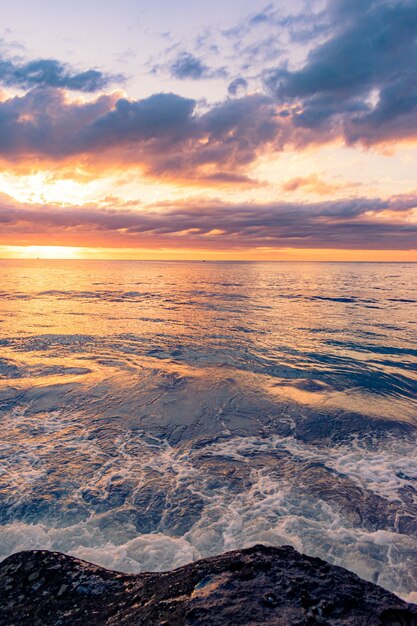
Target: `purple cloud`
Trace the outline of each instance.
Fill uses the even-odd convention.
[[[378,249],[415,249],[417,244],[417,223],[405,219],[408,213],[417,207],[417,196],[399,196],[386,200],[375,198],[352,198],[330,202],[311,203],[229,204],[220,201],[205,202],[185,201],[180,204],[165,204],[140,210],[121,204],[111,204],[104,208],[93,205],[65,207],[21,204],[4,195],[0,200],[0,222],[5,243],[10,237],[30,235],[37,232],[46,233],[56,243],[64,236],[72,235],[75,240],[86,233],[93,240],[101,234],[114,244],[134,245],[139,241],[151,241],[153,245],[170,242],[176,246],[198,245],[203,247],[230,248],[265,246],[272,247]],[[377,219],[383,212],[391,214],[389,219]]]

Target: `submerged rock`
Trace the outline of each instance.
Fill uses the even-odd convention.
[[[339,567],[330,565],[319,559],[301,555],[290,547],[275,548],[259,546],[202,560],[167,573],[148,573],[132,576],[110,571],[59,553],[43,551],[27,551],[13,555],[0,563],[0,626],[19,626],[136,625],[199,625],[262,624],[282,626],[338,625],[343,626],[417,625],[417,606],[407,604],[392,594]]]

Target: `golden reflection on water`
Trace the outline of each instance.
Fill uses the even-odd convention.
[[[399,359],[380,354],[379,349],[389,342],[403,351],[415,332],[410,317],[414,304],[415,265],[226,263],[69,262],[37,260],[2,262],[3,294],[0,313],[2,338],[12,338],[4,357],[19,361],[29,370],[45,362],[70,368],[89,367],[89,374],[29,375],[12,380],[14,385],[35,384],[40,385],[77,380],[80,385],[108,375],[129,381],[128,367],[146,367],[150,359],[161,370],[175,362],[178,371],[187,366],[195,370],[224,367],[238,377],[249,371],[258,379],[257,385],[268,393],[298,404],[341,409],[394,418],[400,408],[404,419],[411,419],[416,408],[411,397],[395,388],[395,380],[408,379],[408,388],[417,382],[414,354],[401,354],[406,371]],[[52,350],[41,346],[37,349],[35,338],[58,336]],[[361,383],[362,375],[373,377],[371,389]],[[393,392],[383,390],[385,383],[394,385]],[[105,360],[113,365],[104,372],[102,364]],[[24,339],[34,339],[29,350]],[[13,338],[24,342],[20,347]],[[10,383],[4,375],[3,384]]]

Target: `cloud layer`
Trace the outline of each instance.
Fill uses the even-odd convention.
[[[16,242],[18,238],[28,239],[41,233],[56,244],[71,241],[71,245],[82,245],[87,239],[100,245],[157,247],[161,246],[223,248],[281,247],[359,249],[415,249],[417,240],[417,196],[398,196],[387,201],[376,198],[360,198],[318,203],[229,204],[222,202],[185,201],[178,204],[133,208],[129,205],[109,206],[102,208],[92,205],[77,207],[41,206],[21,204],[4,195],[0,200],[0,223],[4,243]]]

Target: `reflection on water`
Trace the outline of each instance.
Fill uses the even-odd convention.
[[[286,544],[344,566],[404,596],[416,599],[417,577],[417,461],[415,442],[417,419],[417,265],[407,264],[298,264],[2,261],[0,295],[0,558],[22,548],[55,548],[113,568],[134,572],[167,569],[204,556],[257,543]]]

